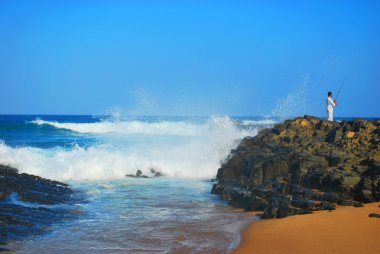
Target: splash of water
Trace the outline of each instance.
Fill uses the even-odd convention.
[[[45,124],[79,133],[90,133],[97,136],[103,142],[86,148],[76,146],[70,150],[59,147],[48,149],[44,149],[29,147],[12,148],[3,143],[0,144],[0,162],[12,165],[24,172],[58,180],[84,180],[117,179],[123,178],[127,174],[133,174],[138,170],[142,170],[144,174],[148,174],[151,167],[169,177],[188,178],[209,178],[214,177],[220,164],[243,137],[256,135],[257,128],[240,128],[237,122],[228,117],[211,117],[205,123],[192,123],[183,121],[175,122],[166,121],[158,122],[126,121],[110,121],[91,123],[64,123],[35,120],[35,124]]]
[[[307,109],[307,88],[309,81],[309,74],[306,74],[299,86],[296,90],[288,94],[285,98],[281,98],[277,100],[276,105],[272,111],[269,115],[267,115],[268,118],[279,117],[283,119],[290,117],[300,116],[305,114]]]

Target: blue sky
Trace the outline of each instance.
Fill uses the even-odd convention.
[[[310,114],[325,117],[325,97],[330,89],[335,96],[348,69],[349,73],[338,99],[340,104],[336,111],[336,116],[380,116],[380,1],[149,1],[58,1],[30,1],[4,0],[0,3],[0,113],[33,114],[100,114],[117,110],[133,114],[164,115],[208,115],[212,114],[242,116],[269,115],[273,114],[294,115]]]

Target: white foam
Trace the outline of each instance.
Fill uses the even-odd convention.
[[[243,120],[242,123],[244,125],[264,125],[264,126],[268,125],[268,126],[276,124],[276,121],[275,121],[271,119],[265,119],[261,120]]]
[[[115,133],[124,134],[162,135],[189,136],[196,136],[198,132],[203,130],[205,126],[203,125],[199,125],[186,122],[172,122],[166,121],[150,123],[146,122],[136,121],[120,121],[114,122],[110,121],[106,121],[91,123],[62,123],[51,121],[46,121],[38,119],[31,122],[40,125],[46,124],[47,125],[53,126],[56,128],[65,129],[80,133],[97,134]]]
[[[205,123],[199,124],[180,122],[145,123],[135,121],[132,125],[138,128],[132,128],[130,122],[117,122],[74,124],[47,122],[57,126],[74,129],[82,132],[107,133],[102,144],[86,148],[76,147],[71,150],[61,148],[43,149],[28,147],[12,148],[0,142],[0,163],[14,166],[22,172],[39,175],[47,178],[59,180],[91,180],[124,178],[125,174],[133,174],[140,169],[144,174],[148,174],[151,167],[170,177],[189,178],[211,178],[215,176],[222,160],[229,154],[230,150],[236,147],[238,141],[244,137],[256,135],[256,129],[239,129],[234,121],[227,117],[212,117]],[[146,134],[133,139],[130,138],[131,134]],[[46,121],[36,120],[36,124],[46,124]],[[129,130],[121,130],[121,126],[126,126]],[[157,138],[157,135],[169,135],[162,138]],[[116,131],[111,134],[107,127]]]

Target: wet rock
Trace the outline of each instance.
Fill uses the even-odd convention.
[[[30,235],[42,234],[49,229],[50,225],[58,221],[65,219],[75,218],[81,214],[75,212],[75,203],[79,202],[78,196],[73,192],[67,184],[42,178],[37,176],[26,174],[19,174],[17,169],[8,166],[0,165],[0,226],[1,230],[0,235],[0,242],[5,243],[10,240],[19,240]],[[63,207],[54,205],[67,204]]]
[[[332,203],[338,203],[340,199],[339,195],[334,193],[325,193],[322,197],[322,201],[326,201]]]
[[[138,171],[134,174],[126,174],[125,177],[138,178],[148,178],[146,175],[142,175],[142,171],[140,170],[136,170]]]
[[[368,217],[375,218],[380,218],[380,214],[372,213],[368,215],[370,216]]]
[[[352,200],[340,200],[338,203],[339,205],[344,206],[354,206],[354,201]]]
[[[296,214],[303,214],[318,210],[333,210],[337,204],[358,206],[362,203],[380,201],[380,121],[373,122],[357,119],[352,121],[334,122],[325,121],[311,116],[304,116],[275,125],[273,129],[262,129],[256,137],[245,137],[218,171],[217,178],[218,182],[213,188],[212,193],[216,194],[229,201],[231,205],[236,206],[249,210],[264,210],[262,218],[280,218]]]
[[[336,210],[336,205],[334,203],[324,202],[319,202],[321,203],[317,203],[316,207],[319,208],[316,210],[327,210],[329,211]]]
[[[150,171],[150,172],[153,176],[154,177],[160,177],[164,175],[160,172],[155,170],[156,169],[151,168]]]
[[[264,212],[261,218],[265,219],[282,218],[297,214],[299,212],[295,207],[291,206],[290,201],[286,199],[270,199],[265,208]],[[305,214],[306,213],[310,213],[311,211],[306,212],[304,209]]]
[[[52,205],[61,203],[67,200],[70,200],[73,193],[67,184],[42,178],[37,176],[26,174],[18,174],[16,169],[6,166],[1,166],[0,169],[0,200],[3,200],[10,196],[13,193],[17,193],[18,197],[21,201],[28,202],[38,203],[46,205]]]
[[[18,172],[19,171],[15,168],[9,166],[3,165],[0,164],[0,172],[2,175],[7,174],[17,174]]]
[[[137,170],[135,174],[126,174],[125,177],[138,178],[154,178],[163,176],[164,175],[160,172],[155,170],[156,169],[151,168],[150,170],[150,174],[148,175],[144,175],[142,171],[141,170]]]
[[[299,200],[293,200],[291,204],[295,207],[297,207],[306,210],[314,210],[316,207],[316,203],[312,200],[301,199]]]
[[[224,187],[223,185],[219,184],[214,184],[212,190],[211,189],[211,194],[220,195],[223,193]]]

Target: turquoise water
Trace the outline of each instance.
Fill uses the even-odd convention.
[[[68,209],[72,216],[68,219],[46,226],[45,234],[31,235],[25,238],[12,241],[5,247],[16,253],[228,253],[239,243],[241,228],[253,219],[244,214],[232,210],[227,204],[210,194],[212,183],[210,179],[214,178],[221,163],[244,136],[255,135],[259,129],[273,124],[276,120],[255,118],[205,117],[194,118],[178,117],[152,117],[121,119],[103,116],[0,116],[0,163],[13,166],[24,172],[66,182],[82,197]],[[151,168],[165,175],[161,178],[138,179],[125,177],[126,174],[134,174],[138,169],[147,175],[151,175]]]
[[[228,253],[235,247],[240,238],[239,231],[252,219],[241,213],[234,212],[214,196],[210,195],[211,183],[203,180],[153,179],[122,179],[124,180],[86,183],[72,183],[72,187],[85,191],[88,196],[88,203],[79,204],[75,207],[82,213],[77,219],[64,222],[53,225],[50,233],[19,242],[14,242],[6,247],[18,253],[91,253]]]

